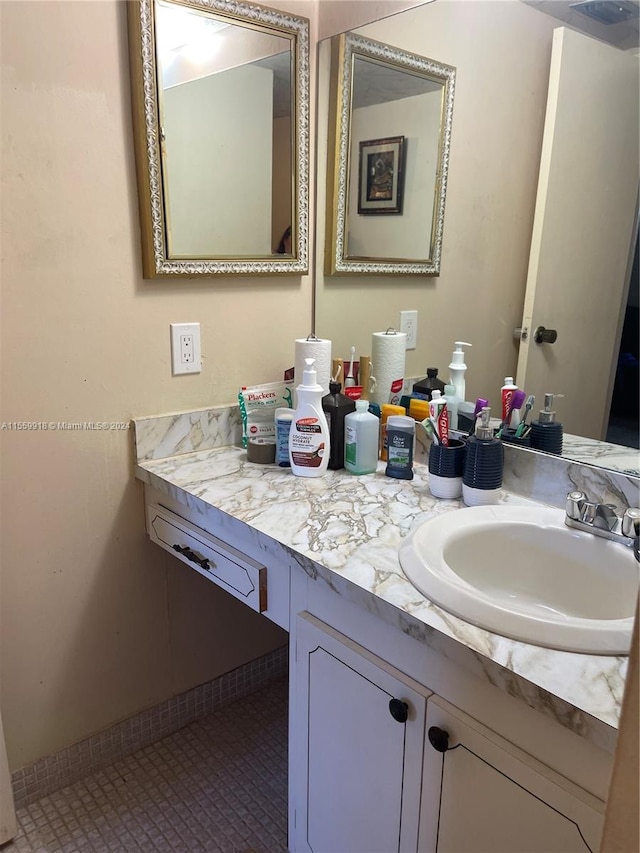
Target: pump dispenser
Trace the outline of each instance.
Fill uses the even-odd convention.
[[[464,503],[468,506],[473,506],[497,503],[502,483],[504,450],[501,440],[493,437],[493,430],[490,424],[490,407],[483,407],[476,427],[475,434],[469,437],[466,443],[462,490]]]
[[[532,448],[558,455],[562,454],[563,442],[563,425],[556,421],[556,412],[552,409],[554,398],[561,396],[550,393],[546,393],[544,397],[544,408],[540,410],[538,419],[531,422],[530,442]]]
[[[450,374],[450,384],[454,386],[455,390],[455,394],[463,403],[466,399],[465,392],[465,373],[467,366],[465,363],[465,354],[462,347],[473,345],[469,343],[456,340],[451,362],[449,366]]]
[[[302,477],[318,477],[326,472],[330,454],[330,436],[326,417],[322,408],[323,387],[316,380],[315,359],[306,358],[302,383],[296,387],[297,404],[289,434],[289,453],[292,473]]]

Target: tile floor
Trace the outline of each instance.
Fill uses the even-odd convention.
[[[19,830],[16,839],[1,848],[2,853],[184,853],[287,853],[287,731],[288,679],[281,679],[78,782],[17,810]]]

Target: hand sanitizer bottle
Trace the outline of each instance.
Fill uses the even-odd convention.
[[[377,470],[380,421],[375,415],[369,412],[369,401],[361,399],[357,399],[355,412],[347,414],[345,418],[345,435],[344,466],[347,471],[354,474],[362,474],[373,473]]]

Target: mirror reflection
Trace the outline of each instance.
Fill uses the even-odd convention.
[[[179,3],[168,0],[142,0],[130,19],[135,110],[145,263],[147,274],[232,272],[253,273],[307,271],[308,168],[308,21],[273,10],[221,0]]]
[[[291,186],[291,56],[290,39],[241,27],[196,10],[161,2],[157,4],[158,65],[162,88],[160,115],[169,258],[233,255],[250,257],[275,253],[282,233],[292,223]]]
[[[451,130],[455,69],[422,56],[393,48],[388,45],[350,33],[334,39],[332,51],[332,78],[336,147],[333,170],[328,185],[333,195],[330,203],[333,213],[327,237],[327,272],[332,273],[416,273],[436,275],[439,269],[446,186],[446,172]]]
[[[446,233],[439,279],[405,277],[328,278],[317,265],[316,298],[316,334],[333,339],[336,356],[346,356],[353,345],[363,356],[371,352],[371,332],[399,325],[401,310],[418,310],[417,347],[406,352],[406,376],[425,377],[427,367],[435,366],[446,380],[454,339],[473,342],[467,358],[467,398],[487,397],[495,408],[506,376],[517,376],[519,345],[513,331],[523,324],[550,81],[554,32],[564,23],[539,9],[511,0],[500,3],[462,1],[455,3],[429,3],[359,28],[356,35],[383,41],[395,48],[422,52],[456,68],[455,120],[451,143],[447,196]],[[624,89],[630,105],[625,123],[609,127],[614,137],[624,138],[634,154],[635,172],[620,180],[622,161],[609,144],[600,149],[599,177],[605,185],[630,188],[619,207],[615,240],[606,239],[609,217],[602,202],[587,192],[557,193],[572,210],[558,209],[552,219],[538,225],[542,235],[555,234],[554,253],[544,264],[552,272],[543,326],[558,329],[558,345],[544,344],[536,349],[548,372],[542,388],[521,387],[541,400],[546,391],[565,395],[557,400],[557,415],[567,433],[604,441],[608,429],[595,433],[585,425],[579,404],[593,402],[610,425],[609,414],[623,403],[623,432],[609,432],[613,444],[638,444],[638,270],[631,271],[637,235],[638,97],[637,59],[631,50],[605,44],[599,31],[603,46],[635,63],[631,89]],[[569,175],[595,135],[581,129],[581,118],[594,93],[593,83],[577,85],[561,123],[575,135],[570,156],[559,171]],[[319,45],[320,75],[320,111],[330,85],[326,44]],[[568,281],[577,291],[566,302],[571,325],[561,332],[555,302],[569,292]],[[607,310],[587,329],[587,310],[603,293]],[[617,399],[616,371],[624,360],[625,387],[633,390]],[[558,380],[561,361],[576,370],[572,381]],[[603,387],[610,400],[594,402],[594,391]],[[608,88],[618,97],[624,90],[617,84]],[[572,235],[582,232],[579,250]],[[320,249],[325,238],[321,229],[317,230]],[[622,467],[638,470],[637,453],[634,464]],[[611,286],[616,275],[616,297]],[[579,443],[574,450],[583,459]]]

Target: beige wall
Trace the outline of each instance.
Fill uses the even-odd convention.
[[[271,254],[273,75],[272,70],[248,64],[175,86],[163,93],[163,125],[165,136],[167,195],[171,200],[169,215],[170,255],[191,258],[210,255],[236,255],[254,257]],[[215,103],[216,110],[205,107]]]
[[[127,421],[133,416],[234,402],[239,384],[272,380],[293,360],[293,340],[309,332],[312,313],[312,276],[250,279],[239,277],[151,282],[142,279],[130,109],[125,7],[119,0],[24,2],[1,2],[2,116],[2,421]],[[16,769],[281,644],[285,634],[147,542],[143,532],[142,488],[133,478],[132,444],[129,432],[17,432],[1,431],[2,475],[1,702],[11,768]],[[436,14],[416,29],[411,49],[459,67],[441,279],[417,285],[396,280],[395,320],[399,308],[419,308],[422,345],[408,365],[416,375],[430,362],[448,363],[453,337],[490,337],[494,351],[470,351],[467,387],[475,395],[480,376],[500,384],[506,364],[516,365],[509,335],[521,309],[537,171],[548,67],[541,58],[555,22],[519,3],[438,3],[409,14]],[[390,282],[368,281],[357,286],[343,278],[330,283],[339,300],[330,316],[352,328],[382,328],[387,310],[365,323],[361,311]],[[200,321],[204,368],[198,376],[171,377],[168,324]],[[363,22],[365,10],[396,11],[407,2],[324,2],[323,33],[327,35]],[[309,16],[312,22],[312,99],[317,0],[273,0],[271,5]],[[390,42],[398,16],[368,34]],[[481,44],[485,58],[479,72],[471,73],[468,61]],[[323,223],[324,177],[320,168],[318,212]],[[320,108],[319,140],[326,139],[326,111]],[[317,329],[329,337],[340,329],[335,323]],[[322,266],[323,228],[317,252]]]
[[[430,92],[424,94],[365,107],[353,111],[351,123],[350,158],[354,168],[354,177],[349,186],[348,209],[355,214],[349,217],[347,251],[350,256],[397,258],[426,258],[433,217],[433,203],[437,165],[439,130],[442,108],[442,92]],[[360,141],[405,136],[404,185],[405,189],[402,215],[357,215],[361,178]]]
[[[440,277],[327,277],[323,276],[324,232],[324,192],[318,192],[316,272],[317,276],[316,333],[334,340],[334,356],[347,355],[352,344],[360,354],[371,353],[371,332],[398,325],[400,309],[418,309],[418,349],[407,352],[407,376],[424,376],[426,366],[436,366],[446,379],[454,340],[470,341],[475,345],[467,353],[467,399],[483,396],[496,400],[505,376],[515,371],[517,352],[511,332],[521,321],[547,93],[552,31],[559,22],[515,0],[482,3],[475,0],[439,0],[356,30],[363,35],[454,66],[457,71]],[[326,167],[328,53],[322,50],[319,64],[320,102],[318,113],[318,186],[324,188]]]
[[[153,282],[142,280],[128,76],[126,11],[124,2],[27,2],[0,3],[2,38],[2,421],[127,421],[133,416],[233,402],[239,384],[276,379],[293,361],[293,340],[308,333],[311,321],[311,277],[249,278],[236,277]],[[11,769],[16,769],[284,643],[286,635],[145,540],[142,489],[133,479],[132,440],[129,432],[2,432],[2,562],[1,661],[2,713]],[[198,376],[170,376],[169,322],[200,321],[204,369]],[[287,4],[298,12],[315,10],[315,2]]]

